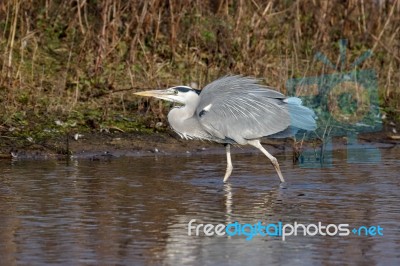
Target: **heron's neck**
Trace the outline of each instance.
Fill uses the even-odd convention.
[[[195,115],[197,104],[198,106],[199,98],[196,94],[196,98],[191,99],[190,103],[182,107],[178,107],[174,108],[169,112],[168,116],[168,120],[172,128],[179,134],[183,137],[188,138],[192,137],[199,138],[204,135],[204,131],[198,121]]]

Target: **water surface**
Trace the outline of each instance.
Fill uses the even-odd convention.
[[[288,182],[282,187],[276,174],[266,158],[258,154],[233,154],[234,171],[228,184],[221,183],[225,167],[225,156],[221,155],[129,157],[95,161],[88,160],[56,161],[0,161],[0,259],[2,265],[37,265],[50,264],[73,265],[141,265],[145,264],[188,265],[321,265],[329,262],[341,265],[353,263],[361,265],[394,265],[400,263],[400,149],[381,149],[379,161],[353,162],[346,151],[333,152],[329,167],[302,168],[292,163],[290,154],[277,154],[283,174]],[[259,221],[266,223],[309,223],[335,224],[346,223],[352,226],[366,226],[379,225],[384,228],[384,236],[306,236],[288,237],[285,242],[279,237],[257,236],[248,242],[244,236],[188,236],[188,222],[196,218],[196,223],[227,224],[234,222],[254,224]]]

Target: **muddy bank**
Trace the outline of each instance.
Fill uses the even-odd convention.
[[[70,157],[100,160],[114,157],[127,156],[179,155],[208,154],[224,154],[225,150],[222,145],[206,141],[180,139],[176,134],[170,132],[164,133],[127,133],[115,132],[113,133],[87,133],[77,136],[72,134],[68,136],[50,138],[38,143],[26,141],[22,144],[14,141],[10,138],[2,138],[0,154],[0,159],[10,159],[14,158],[25,159],[62,159]],[[350,145],[358,145],[367,147],[370,145],[381,148],[388,148],[399,147],[400,141],[400,135],[387,131],[380,132],[361,134],[357,136],[357,140],[350,143],[347,137],[335,137],[332,139],[333,149],[344,149]],[[278,153],[284,151],[290,151],[308,149],[319,149],[322,144],[321,140],[305,141],[302,145],[298,142],[294,142],[293,139],[270,139],[264,138],[261,143],[272,153]],[[256,149],[248,146],[239,146],[233,148],[233,153],[258,152]]]

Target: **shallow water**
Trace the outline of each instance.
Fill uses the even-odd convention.
[[[366,151],[360,150],[350,154],[346,151],[336,151],[328,158],[329,164],[325,167],[306,163],[307,168],[292,164],[290,154],[277,154],[283,173],[288,182],[281,187],[276,174],[266,158],[258,154],[233,154],[234,171],[229,183],[222,183],[225,166],[225,156],[208,154],[187,157],[165,156],[134,157],[95,161],[86,160],[60,161],[0,161],[0,255],[1,265],[26,265],[58,264],[69,265],[140,265],[144,264],[191,265],[318,265],[327,264],[390,265],[400,264],[400,149],[378,149],[379,160],[363,160]],[[256,236],[251,240],[246,240],[246,236],[188,236],[188,221],[196,219],[195,225],[202,223],[218,224],[241,223],[301,223],[306,225],[320,222],[324,225],[346,223],[352,229],[361,226],[379,226],[383,228],[383,236],[357,236],[352,233],[348,236],[302,236],[288,236],[284,242],[281,237]]]

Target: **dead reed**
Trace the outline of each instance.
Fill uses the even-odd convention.
[[[360,68],[374,68],[379,75],[379,91],[383,110],[395,120],[400,118],[400,0],[384,1],[299,1],[223,0],[213,1],[169,0],[131,1],[43,0],[33,1],[9,0],[0,2],[0,130],[7,131],[18,128],[35,130],[55,119],[74,121],[89,128],[94,119],[99,125],[136,121],[128,126],[133,129],[144,123],[149,127],[165,119],[166,108],[163,103],[144,100],[132,97],[131,90],[164,87],[174,84],[189,84],[194,81],[201,87],[215,78],[230,73],[237,73],[264,78],[266,83],[283,91],[287,80],[294,77],[310,76],[330,72],[321,63],[313,59],[316,52],[322,51],[335,63],[339,64],[337,42],[341,39],[348,39],[348,66],[357,57],[370,48],[373,54]],[[138,118],[144,114],[152,118],[144,119]]]

